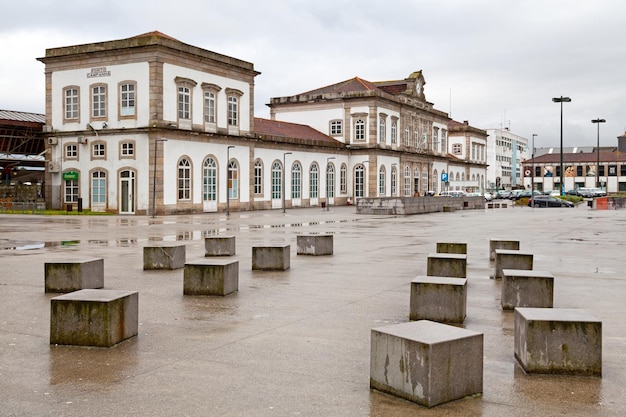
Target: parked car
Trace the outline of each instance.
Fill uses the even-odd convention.
[[[459,191],[443,191],[438,195],[441,196],[459,197],[463,197],[467,195],[464,191],[457,190]]]
[[[485,200],[488,201],[492,201],[494,197],[491,193],[487,192],[485,192],[484,195]]]
[[[561,195],[561,191],[559,190],[551,190],[547,192],[546,191],[546,195],[557,197]]]
[[[558,198],[553,196],[543,195],[536,195],[528,201],[528,207],[571,207],[569,208],[576,206],[572,202]]]
[[[510,191],[504,190],[499,190],[498,192],[497,190],[496,197],[494,198],[501,199],[507,199],[510,197],[511,193]]]

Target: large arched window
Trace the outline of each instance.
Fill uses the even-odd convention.
[[[430,187],[428,175],[428,166],[427,169],[422,172],[422,195],[427,195]]]
[[[178,200],[191,200],[191,164],[188,158],[182,158],[178,164]]]
[[[282,198],[282,166],[280,162],[276,161],[272,164],[271,177],[272,194],[271,198],[275,200]]]
[[[385,167],[386,166],[382,165],[379,170],[378,177],[378,195],[381,196],[385,196],[386,190],[386,172]]]
[[[365,122],[361,119],[357,119],[355,123],[355,140],[360,141],[364,141],[365,139]]]
[[[107,186],[106,177],[106,172],[102,171],[94,171],[91,175],[92,179],[91,190],[91,204],[92,208],[96,205],[105,205],[106,203]]]
[[[405,167],[404,174],[404,195],[407,196],[411,196],[411,171],[409,166],[408,165]]]
[[[378,139],[379,143],[385,143],[386,141],[386,124],[385,119],[381,117],[380,121],[379,122],[379,137]]]
[[[355,198],[362,197],[364,197],[364,184],[365,170],[363,165],[357,165],[355,168]]]
[[[309,181],[309,198],[319,198],[319,169],[318,164],[314,163],[310,166]]]
[[[333,164],[332,163],[328,163],[326,169],[327,198],[334,198],[335,194],[335,169]]]
[[[343,193],[347,193],[347,168],[346,164],[342,164],[340,170],[340,192]]]
[[[233,160],[229,162],[228,169],[228,199],[238,199],[239,171],[237,162]]]
[[[391,171],[391,195],[392,197],[397,195],[397,168],[394,166],[392,166]]]
[[[254,194],[255,194],[259,195],[263,193],[263,186],[262,188],[263,180],[263,165],[261,160],[257,159],[255,162],[254,167]]]
[[[291,176],[291,199],[301,199],[302,179],[302,169],[300,163],[296,162],[292,165]]]
[[[215,159],[208,157],[210,158],[206,158],[203,164],[203,201],[217,201],[217,165]]]
[[[420,191],[419,185],[420,183],[420,170],[418,166],[417,165],[414,169],[413,174],[413,194],[415,195],[419,193]]]
[[[432,184],[433,182],[433,187],[432,191],[436,194],[438,194],[439,189],[438,172],[436,169],[433,172],[433,177]]]

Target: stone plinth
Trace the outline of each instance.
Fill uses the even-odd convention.
[[[483,334],[457,327],[425,320],[392,325],[371,330],[370,387],[389,394],[429,407],[483,392]]]
[[[214,236],[210,237],[205,237],[205,257],[218,256],[234,256],[236,253],[235,236]]]
[[[170,270],[183,268],[186,260],[186,249],[185,245],[161,245],[157,246],[148,246],[143,249],[143,270],[162,269]]]
[[[503,269],[503,275],[501,289],[501,302],[502,308],[506,310],[518,307],[549,308],[553,307],[554,282],[554,278],[550,273],[545,271],[527,270]]]
[[[50,332],[50,344],[109,347],[138,334],[138,292],[128,291],[93,289],[84,289],[56,297],[51,299]]]
[[[458,243],[448,242],[437,242],[436,247],[436,252],[439,253],[467,254],[467,243],[463,243],[459,242]]]
[[[503,269],[532,270],[533,268],[533,254],[516,250],[512,250],[496,249],[495,270],[494,278],[501,279]]]
[[[467,255],[461,254],[450,254],[448,253],[442,254],[436,253],[438,254],[429,254],[427,260],[427,275],[432,276],[466,278],[467,266]]]
[[[445,323],[462,323],[466,316],[467,294],[467,280],[464,278],[421,276],[411,280],[410,307],[410,312],[409,316],[410,320],[430,320]]]
[[[333,255],[333,235],[329,234],[324,234],[320,235],[297,235],[297,255],[311,255],[315,256],[326,255]]]
[[[515,308],[515,324],[514,347],[515,357],[526,373],[544,373],[590,375],[600,376],[602,372],[602,322],[583,310],[573,309],[531,308]]]
[[[279,244],[281,245],[257,246],[252,248],[252,270],[286,270],[290,268],[290,244]]]
[[[183,291],[184,295],[207,295],[224,296],[234,292],[238,291],[239,262],[234,260],[219,258],[217,259],[202,259],[185,264],[184,271],[184,287]]]
[[[103,288],[104,284],[104,260],[100,258],[88,258],[88,259],[65,261],[49,262],[45,263],[45,293],[65,293],[85,289],[94,289]]]
[[[495,239],[489,239],[489,257],[490,261],[495,261],[496,257],[496,252],[495,254],[496,249],[515,250],[519,250],[520,246],[520,242],[517,240]]]

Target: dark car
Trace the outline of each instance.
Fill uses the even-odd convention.
[[[531,199],[529,200],[528,205],[530,207],[573,207],[575,206],[572,202],[555,197],[546,195],[536,195]]]

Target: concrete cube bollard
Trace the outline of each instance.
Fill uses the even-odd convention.
[[[431,407],[482,392],[483,386],[483,334],[457,327],[425,320],[404,323],[373,329],[371,334],[370,383],[371,388],[408,400],[427,407]]]
[[[503,309],[507,310],[519,307],[548,308],[553,307],[554,282],[554,278],[549,272],[529,270],[503,269],[503,275],[501,289],[501,304]]]
[[[520,250],[520,244],[519,240],[494,239],[489,239],[489,257],[490,261],[495,261],[496,257],[496,249],[515,250]]]
[[[421,276],[411,280],[410,307],[410,312],[409,316],[410,320],[428,320],[445,323],[462,323],[466,316],[467,294],[467,279],[463,278],[437,277],[429,276]]]
[[[532,270],[533,268],[533,254],[516,250],[512,250],[496,249],[495,272],[494,277],[497,279],[502,279],[503,269]]]
[[[234,256],[236,252],[235,236],[214,236],[210,237],[205,237],[205,257],[218,256]]]
[[[454,254],[446,253],[442,254],[436,253],[438,254],[429,254],[427,260],[427,275],[432,276],[466,278],[467,270],[467,255],[461,254]]]
[[[147,246],[143,248],[143,270],[163,269],[170,270],[183,268],[186,260],[186,249],[185,245],[161,245],[157,246]]]
[[[184,295],[207,295],[224,296],[232,293],[238,291],[239,266],[239,262],[234,260],[217,258],[208,260],[203,259],[185,264],[184,271],[184,286],[183,291]]]
[[[51,299],[50,332],[50,344],[109,347],[138,334],[138,292],[128,291],[93,289],[84,289],[56,297]]]
[[[315,256],[326,255],[333,255],[333,235],[329,234],[322,234],[318,235],[297,235],[297,255],[311,255]]]
[[[439,253],[467,254],[467,243],[463,243],[459,242],[458,243],[446,242],[436,242],[436,252]]]
[[[290,244],[283,244],[281,245],[257,246],[252,248],[252,270],[286,270],[290,268]]]
[[[574,309],[532,308],[516,308],[514,322],[514,347],[515,357],[526,373],[542,373],[602,376],[602,322],[584,310]]]
[[[100,258],[90,258],[78,260],[47,262],[44,267],[45,280],[45,293],[65,293],[85,289],[96,289],[104,287],[104,260]]]

